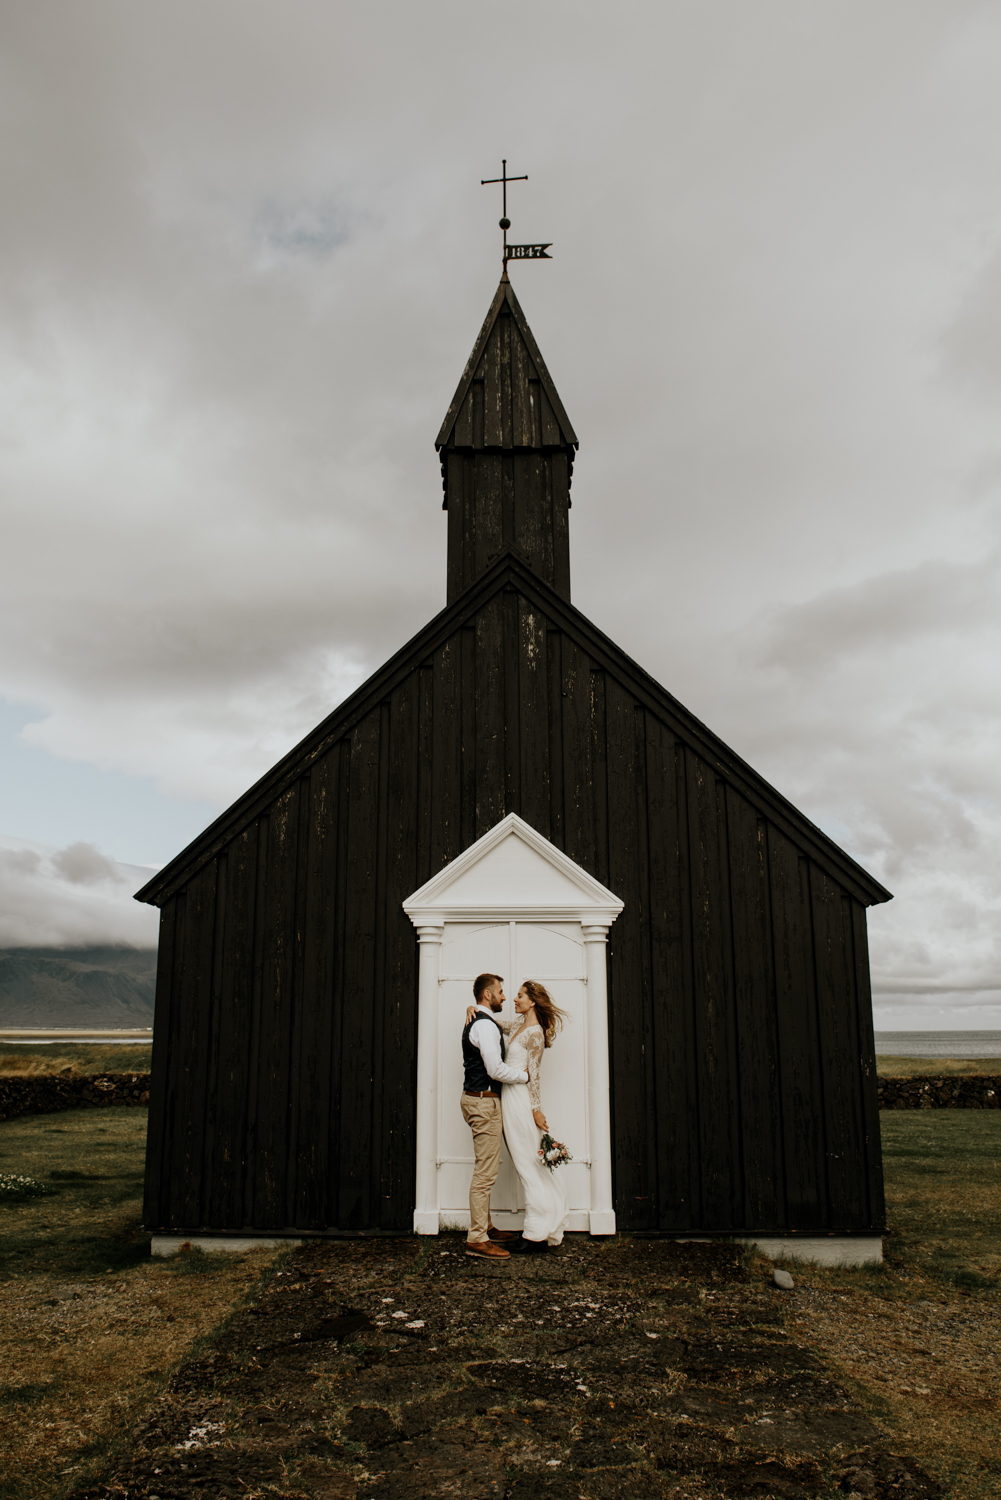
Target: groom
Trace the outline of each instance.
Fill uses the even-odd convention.
[[[498,1230],[492,1226],[490,1215],[490,1195],[498,1174],[502,1127],[501,1092],[503,1083],[528,1083],[528,1073],[506,1066],[504,1034],[493,1016],[501,1011],[505,1002],[502,976],[481,973],[473,984],[475,1013],[462,1032],[464,1089],[461,1101],[462,1113],[473,1134],[475,1164],[470,1189],[470,1229],[465,1248],[467,1256],[492,1260],[508,1259],[511,1255],[501,1242],[518,1239],[517,1233]]]

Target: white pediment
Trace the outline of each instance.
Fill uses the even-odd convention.
[[[511,813],[405,901],[402,906],[413,922],[431,922],[449,917],[491,915],[514,918],[528,914],[611,922],[622,909],[623,903],[517,815]]]

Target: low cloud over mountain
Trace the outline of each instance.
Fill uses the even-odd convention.
[[[0,837],[0,949],[103,945],[123,945],[145,949],[157,947],[158,910],[134,902],[133,893],[151,877],[151,868],[121,864],[105,856],[93,845],[78,842],[60,850]]]

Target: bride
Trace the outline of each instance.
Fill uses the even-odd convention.
[[[519,1021],[502,1027],[508,1036],[504,1059],[509,1066],[528,1072],[529,1083],[504,1083],[502,1110],[504,1138],[523,1187],[525,1206],[522,1239],[507,1246],[513,1254],[543,1253],[561,1243],[569,1214],[568,1193],[559,1172],[547,1169],[538,1155],[542,1132],[549,1130],[541,1102],[540,1067],[544,1050],[550,1047],[565,1018],[541,983],[525,980],[514,1002]]]

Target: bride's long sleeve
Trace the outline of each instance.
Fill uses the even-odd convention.
[[[544,1048],[544,1040],[541,1029],[533,1029],[525,1034],[524,1042],[527,1056],[528,1081],[529,1093],[533,1110],[541,1111],[540,1069]]]

